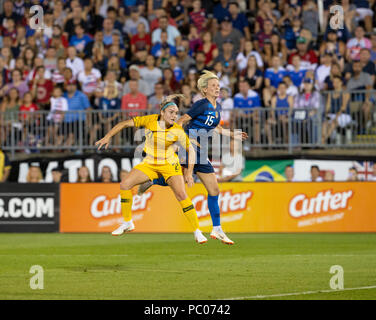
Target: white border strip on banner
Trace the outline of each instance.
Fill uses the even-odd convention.
[[[235,297],[223,299],[219,299],[222,300],[236,300],[257,299],[261,299],[277,297],[285,297],[289,296],[306,295],[311,294],[328,293],[337,292],[335,293],[346,291],[362,290],[371,289],[376,289],[376,286],[364,286],[366,287],[348,288],[347,288],[339,290],[332,290],[334,289],[328,290],[324,290],[310,291],[291,293],[283,293],[279,294],[263,295],[249,296],[239,297]]]

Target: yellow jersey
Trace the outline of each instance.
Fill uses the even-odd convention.
[[[159,123],[160,117],[158,114],[136,117],[133,118],[135,127],[144,127],[146,140],[144,150],[146,154],[144,161],[151,164],[156,164],[175,163],[179,160],[172,145],[177,142],[188,151],[189,150],[190,142],[188,137],[181,126],[175,123],[171,127],[167,128],[163,127],[164,122]]]

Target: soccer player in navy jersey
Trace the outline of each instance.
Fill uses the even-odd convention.
[[[180,118],[177,123],[185,128],[185,131],[196,150],[196,163],[194,167],[194,172],[199,178],[208,192],[208,206],[214,228],[210,234],[211,238],[221,240],[223,243],[231,245],[235,243],[227,237],[221,227],[220,218],[220,212],[218,200],[219,196],[219,188],[216,176],[212,165],[208,159],[200,159],[201,149],[207,148],[206,139],[200,139],[200,134],[199,130],[208,132],[208,137],[214,130],[220,134],[232,137],[235,139],[246,140],[249,136],[244,132],[232,132],[231,130],[222,128],[219,124],[221,107],[217,101],[220,91],[219,79],[214,73],[204,70],[197,83],[197,86],[204,98],[199,100],[193,104],[189,111]],[[160,178],[144,184],[139,188],[139,193],[145,192],[150,187],[154,184],[165,186],[167,185],[164,180]],[[187,166],[182,163],[183,167]]]

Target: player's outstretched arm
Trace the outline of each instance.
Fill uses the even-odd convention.
[[[99,150],[104,146],[106,150],[107,149],[110,142],[110,139],[119,132],[124,129],[130,127],[134,127],[134,123],[133,119],[131,119],[129,120],[123,121],[114,126],[104,137],[96,142],[95,145],[98,146],[98,150]]]
[[[176,123],[182,127],[184,127],[186,123],[190,121],[192,118],[187,114],[185,114],[179,118],[176,122]]]
[[[240,140],[244,141],[244,140],[248,139],[248,134],[245,132],[236,131],[234,132],[228,129],[223,128],[222,126],[218,125],[215,129],[215,131],[222,135],[229,136],[232,138],[234,138],[236,140]]]

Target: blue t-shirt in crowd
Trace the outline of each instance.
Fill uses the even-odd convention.
[[[73,113],[69,112],[70,111],[83,111],[89,108],[90,107],[90,103],[87,96],[82,92],[78,90],[76,90],[76,91],[72,97],[69,97],[67,92],[64,93],[64,97],[67,99],[68,105],[68,111],[65,115],[64,120],[64,122],[68,122],[69,123],[77,121],[86,121],[86,117],[85,113]]]
[[[277,72],[272,68],[268,68],[265,72],[264,78],[266,78],[270,79],[271,86],[275,87],[276,88],[278,87],[279,83],[283,81],[283,77],[287,75],[288,75],[287,71],[282,67],[281,66]]]
[[[245,97],[240,93],[235,94],[234,99],[234,108],[241,108],[239,109],[252,108],[261,107],[261,103],[260,98],[257,92],[253,90],[249,89],[248,92],[247,97]],[[246,111],[246,113],[250,112],[251,111]]]
[[[249,24],[247,19],[245,15],[243,13],[239,13],[234,21],[233,19],[232,22],[233,27],[237,29],[244,35],[244,29],[246,26],[247,28]]]
[[[287,72],[292,81],[294,85],[298,87],[299,88],[304,78],[307,71],[308,70],[301,70],[297,71],[293,70],[291,70]]]

